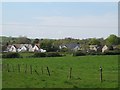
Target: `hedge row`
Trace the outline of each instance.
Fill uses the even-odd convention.
[[[15,52],[11,52],[7,53],[2,53],[2,58],[21,58],[20,54]]]
[[[34,54],[33,57],[59,57],[63,56],[63,55],[57,52],[50,52],[44,53],[38,52]]]
[[[73,55],[74,56],[79,56],[92,55],[120,55],[120,51],[116,50],[118,51],[108,51],[103,53],[99,52],[90,52],[86,53],[81,51],[74,52]],[[45,53],[38,52],[34,53],[34,55],[28,57],[57,57],[66,56],[63,54],[58,53],[60,52],[47,52]],[[13,52],[15,53],[11,52],[6,52],[8,53],[2,53],[2,58],[22,58],[22,56],[20,54],[20,53]]]
[[[92,55],[120,55],[120,51],[108,51],[103,53],[101,52],[87,52],[87,53],[80,51],[76,51],[78,52],[75,52],[74,51],[73,56],[79,56]]]
[[[33,54],[35,55],[29,56],[27,57],[59,57],[64,56],[64,55],[57,52],[45,52],[47,53],[36,52],[36,53]],[[23,57],[19,54],[21,53],[12,52],[8,52],[6,53],[2,53],[2,58],[21,58]]]
[[[82,56],[87,55],[85,53],[78,51],[79,52],[75,52],[74,51],[73,56]]]
[[[120,55],[120,51],[116,50],[118,51],[111,51],[105,52],[102,54],[107,55]]]

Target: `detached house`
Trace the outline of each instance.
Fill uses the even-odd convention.
[[[109,49],[107,45],[104,45],[102,49],[102,52],[108,51]]]
[[[33,52],[37,52],[41,50],[40,49],[38,45],[35,45],[32,49]]]
[[[109,50],[113,50],[114,49],[113,46],[110,46],[104,45],[102,49],[102,52],[108,51]]]
[[[94,51],[97,52],[102,52],[102,46],[98,45],[100,46],[96,45],[91,45],[90,44],[89,49]]]
[[[7,50],[9,52],[17,52],[16,46],[14,45],[8,45]]]
[[[65,48],[69,49],[70,50],[76,51],[80,50],[80,44],[74,43],[70,43],[68,44],[63,44],[59,46],[60,49]]]
[[[97,51],[97,45],[90,45],[89,48],[90,50]]]
[[[21,45],[18,49],[18,52],[23,52],[27,51],[27,47],[25,45]]]

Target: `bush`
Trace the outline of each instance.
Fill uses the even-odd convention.
[[[85,54],[90,55],[102,55],[102,53],[101,52],[97,52],[93,50],[91,50]]]
[[[46,53],[37,52],[32,56],[35,57],[46,57]]]
[[[102,53],[105,55],[120,55],[120,51],[116,50],[117,51],[109,51]]]
[[[76,51],[78,52],[74,52],[73,55],[74,56],[85,56],[86,54],[80,51]]]
[[[48,52],[46,56],[49,57],[61,57],[62,55],[60,53],[56,52]]]
[[[20,54],[15,52],[9,52],[5,53],[2,53],[2,58],[21,58]]]

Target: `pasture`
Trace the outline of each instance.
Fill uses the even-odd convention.
[[[2,62],[3,66],[2,79],[2,84],[3,88],[117,88],[118,86],[118,55],[104,56],[83,56],[75,57],[68,55],[67,56],[61,57],[56,57],[36,58],[23,58],[7,59],[3,59]],[[103,72],[103,79],[101,83],[100,81],[100,72],[99,67],[102,66]],[[47,68],[48,67],[50,73],[50,77]],[[70,73],[70,68],[72,68],[72,69]],[[9,66],[6,65],[10,64],[9,65]],[[32,70],[31,68],[32,66]],[[70,75],[71,72],[71,76]]]

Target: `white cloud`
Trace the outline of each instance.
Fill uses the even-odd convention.
[[[99,37],[105,37],[109,35],[110,34],[117,34],[118,32],[118,20],[117,15],[111,14],[105,14],[107,15],[99,16],[91,16],[73,17],[64,17],[60,16],[46,17],[34,17],[32,18],[33,22],[22,22],[24,23],[18,22],[5,22],[3,26],[3,35],[12,36],[16,36],[23,35],[34,38],[38,37],[41,38],[63,38],[67,37],[80,38]]]
[[[47,17],[35,17],[34,19],[38,20],[38,24],[41,25],[56,26],[67,27],[71,26],[69,27],[77,27],[86,28],[90,27],[95,28],[97,27],[98,28],[117,27],[117,22],[118,18],[117,20],[117,15],[111,15],[107,14],[109,15],[99,16],[89,16],[75,17],[63,17],[59,16]]]

